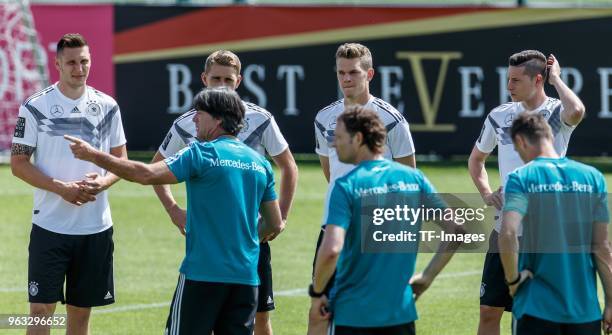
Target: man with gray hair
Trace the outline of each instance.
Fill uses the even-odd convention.
[[[171,335],[186,334],[209,334],[213,331],[218,334],[251,335],[253,331],[259,281],[257,270],[260,243],[274,239],[284,228],[274,187],[273,171],[268,161],[236,137],[243,126],[244,107],[237,93],[228,89],[205,89],[196,95],[194,102],[195,114],[193,118],[199,139],[169,158],[152,164],[117,159],[94,149],[84,141],[68,136],[75,157],[91,162],[116,174],[127,180],[149,185],[172,184],[185,181],[187,193],[186,255],[181,266],[179,279],[166,325],[166,333]],[[258,212],[263,216],[258,224]]]

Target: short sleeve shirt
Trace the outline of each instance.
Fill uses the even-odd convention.
[[[509,174],[506,186],[504,211],[513,211],[522,214],[523,235],[520,242],[519,270],[529,269],[535,276],[520,286],[514,299],[513,312],[518,320],[525,314],[558,323],[584,323],[599,320],[601,316],[597,295],[596,270],[591,251],[593,223],[609,223],[606,183],[603,175],[594,168],[566,158],[544,158],[540,157]]]
[[[411,287],[408,283],[415,270],[416,256],[415,252],[385,253],[376,252],[368,253],[362,252],[362,217],[364,208],[371,208],[362,202],[371,195],[384,196],[400,193],[408,194],[413,208],[418,208],[424,205],[438,208],[447,206],[441,200],[424,203],[421,199],[434,199],[435,189],[420,171],[389,160],[362,161],[352,171],[336,180],[331,193],[326,224],[338,226],[346,231],[344,245],[338,260],[335,284],[330,297],[335,324],[354,327],[383,327],[411,322],[417,319],[416,308]],[[421,228],[419,223],[414,227],[417,231]],[[396,204],[388,203],[388,207]]]
[[[173,156],[164,160],[179,182],[186,182],[187,200],[186,252],[180,271],[185,274],[187,279],[199,281],[231,283],[249,285],[258,285],[257,265],[259,253],[258,214],[261,203],[276,199],[273,171],[269,162],[262,156],[237,139],[224,137],[210,142],[193,142]]]
[[[95,148],[108,153],[110,149],[126,144],[119,106],[113,98],[91,87],[87,87],[82,97],[74,100],[63,95],[58,88],[58,84],[54,84],[28,98],[20,107],[17,123],[12,143],[34,147],[33,160],[34,166],[47,176],[63,181],[78,181],[84,179],[87,173],[97,173],[104,176],[107,172],[92,163],[76,159],[70,150],[69,143],[62,136],[69,135],[85,140]],[[58,233],[79,235],[96,233],[107,229],[112,226],[111,214],[106,191],[99,193],[95,201],[79,206],[68,203],[55,193],[36,188],[34,192],[34,204],[32,222],[45,229]]]
[[[243,102],[245,109],[245,116],[243,128],[237,137],[250,147],[262,155],[267,154],[273,157],[279,155],[288,148],[288,144],[281,132],[272,114],[263,108],[252,103]],[[170,157],[193,141],[197,141],[197,134],[193,118],[196,112],[195,110],[190,110],[176,119],[158,150],[165,158]]]

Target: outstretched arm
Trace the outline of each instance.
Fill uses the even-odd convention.
[[[100,167],[105,169],[126,180],[139,183],[144,185],[155,184],[172,184],[177,183],[176,177],[169,169],[165,162],[161,161],[154,164],[145,164],[141,162],[121,159],[95,149],[86,142],[71,136],[65,135],[64,138],[73,143],[69,145],[76,158],[94,163]]]
[[[419,298],[429,287],[437,276],[448,263],[451,259],[461,244],[461,242],[455,241],[443,241],[438,245],[438,249],[422,273],[414,275],[410,280],[410,284],[412,288],[415,300]],[[451,221],[441,222],[441,226],[445,233],[450,234],[464,234],[465,230],[459,225]]]
[[[162,204],[171,219],[172,223],[178,228],[181,234],[185,235],[186,217],[186,211],[179,206],[175,200],[172,193],[169,185],[165,184],[161,184],[159,185],[153,185],[153,188],[158,198]],[[151,164],[153,164],[164,160],[164,156],[158,150],[152,159]]]

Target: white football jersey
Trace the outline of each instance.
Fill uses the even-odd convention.
[[[324,206],[323,225],[327,222],[327,214],[329,197],[334,184],[335,180],[345,175],[353,169],[355,165],[343,163],[339,160],[336,149],[332,145],[334,140],[336,124],[338,116],[345,110],[344,99],[341,99],[320,110],[317,114],[314,122],[316,145],[315,151],[318,155],[328,157],[329,161],[330,179],[326,195]],[[386,143],[384,148],[383,157],[390,160],[394,158],[400,158],[412,155],[415,153],[414,145],[407,121],[399,111],[389,104],[381,99],[371,96],[369,101],[363,106],[376,112],[385,126],[387,131]]]
[[[75,101],[61,94],[57,83],[29,97],[21,106],[12,143],[28,145],[36,148],[33,154],[33,164],[43,173],[49,177],[63,181],[78,181],[86,178],[85,174],[95,172],[104,176],[107,172],[92,163],[76,159],[71,152],[68,141],[62,137],[67,134],[82,139],[101,151],[107,152],[126,143],[119,107],[113,98],[88,86],[84,95]],[[79,206],[68,203],[55,193],[36,188],[34,194],[33,223],[43,228],[57,233],[78,235],[98,233],[112,226],[111,214],[106,191],[99,193],[95,201]]]
[[[245,109],[244,127],[237,136],[240,140],[259,153],[263,155],[267,153],[273,157],[279,155],[287,149],[288,145],[271,113],[261,107],[252,103],[243,102]],[[196,111],[192,109],[176,119],[158,150],[165,158],[173,156],[179,151],[190,143],[197,140],[196,136],[197,134],[195,124],[193,120]]]
[[[495,108],[490,112],[485,121],[479,137],[476,142],[477,149],[484,153],[491,153],[498,146],[498,162],[501,181],[501,185],[505,185],[509,174],[511,172],[525,164],[520,157],[513,144],[510,132],[512,123],[516,116],[526,110],[524,106],[521,102],[509,102]],[[571,135],[575,127],[566,124],[561,117],[563,106],[560,100],[548,97],[545,102],[533,111],[542,115],[548,122],[552,129],[554,137],[554,148],[561,157],[565,156]],[[495,230],[499,231],[501,227],[501,220],[497,220]]]
[[[378,98],[371,96],[369,100],[364,107],[375,111],[381,119],[387,130],[387,138],[383,155],[385,159],[399,158],[413,155],[415,152],[414,146],[408,123],[401,113],[388,103]],[[340,162],[336,150],[332,145],[333,143],[337,117],[345,110],[344,99],[341,99],[320,110],[317,114],[315,120],[315,131],[316,147],[315,151],[318,155],[328,157],[330,168],[330,185],[338,178],[343,176],[354,168],[354,165]]]

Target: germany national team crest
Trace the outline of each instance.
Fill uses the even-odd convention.
[[[50,114],[54,117],[58,117],[62,116],[64,112],[63,108],[59,105],[52,105],[50,109]]]
[[[538,113],[544,118],[547,119],[550,115],[551,114],[549,110],[542,110]]]
[[[102,110],[100,105],[96,103],[89,103],[87,107],[86,112],[87,114],[93,116],[99,116]]]
[[[37,295],[39,291],[38,287],[38,283],[33,281],[29,283],[29,287],[28,289],[29,293],[31,296],[35,296]]]

